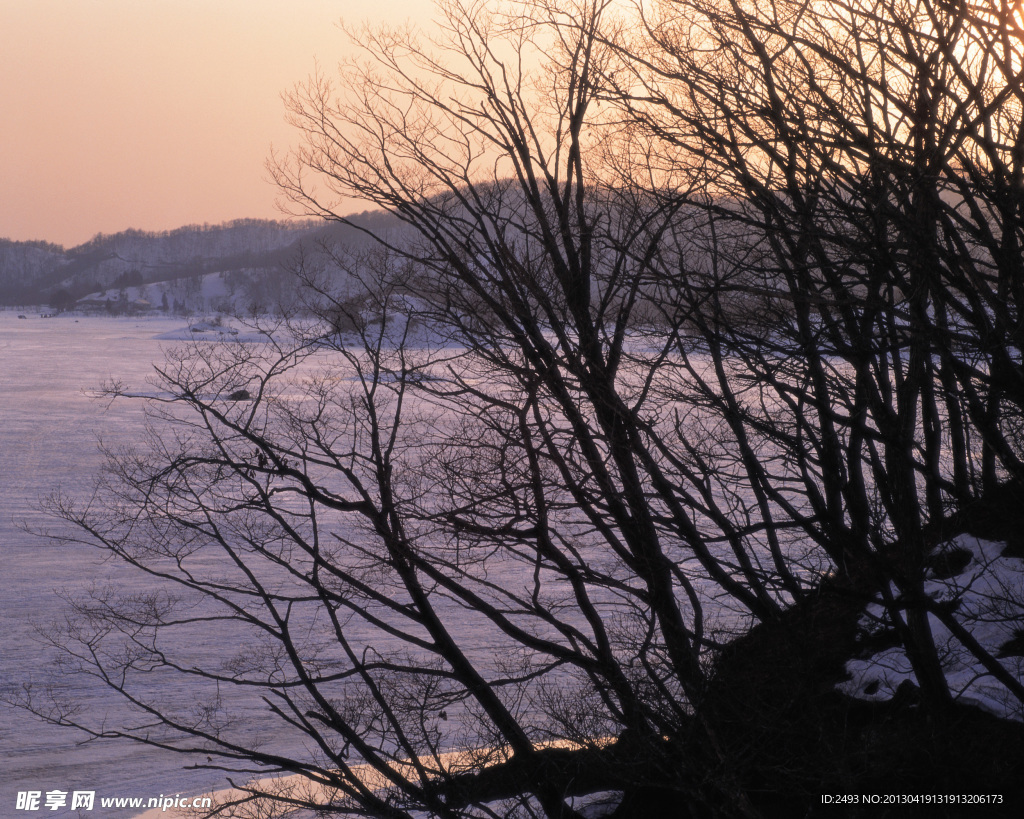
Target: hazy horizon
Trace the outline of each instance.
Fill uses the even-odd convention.
[[[285,219],[275,203],[280,197],[263,168],[272,147],[286,151],[299,137],[286,122],[282,95],[320,66],[329,71],[345,55],[348,40],[336,25],[339,20],[389,22],[428,18],[433,7],[401,0],[382,0],[369,9],[350,0],[152,0],[144,4],[131,0],[32,0],[0,0],[0,25],[5,33],[5,49],[0,50],[0,179],[0,237],[17,241],[45,241],[71,248],[96,236],[131,229],[160,232],[192,224],[217,224],[238,219]]]

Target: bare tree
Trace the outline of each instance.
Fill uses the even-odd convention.
[[[643,35],[613,42],[621,56],[616,92],[638,127],[666,145],[676,173],[702,179],[701,197],[687,197],[717,228],[713,251],[721,270],[711,291],[679,281],[686,303],[749,300],[769,321],[752,329],[723,313],[699,312],[703,333],[726,360],[742,359],[759,404],[734,407],[735,434],[771,442],[789,455],[804,506],[790,506],[785,513],[818,542],[842,571],[874,573],[882,590],[892,581],[899,592],[887,602],[928,702],[941,709],[949,694],[929,629],[927,611],[951,625],[951,614],[935,610],[920,590],[943,520],[1004,480],[1021,480],[1020,389],[1022,375],[1019,243],[1021,238],[1020,161],[1021,61],[1019,20],[1004,6],[882,0],[817,4],[774,2],[753,7],[736,1],[672,0],[644,16]],[[754,465],[750,481],[776,503],[795,486]],[[983,660],[1020,697],[1021,685],[987,656]],[[708,386],[728,396],[731,375]]]

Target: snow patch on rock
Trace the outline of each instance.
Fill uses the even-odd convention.
[[[931,572],[925,584],[925,592],[933,599],[953,608],[956,620],[964,626],[985,650],[995,657],[1018,680],[1024,679],[1024,656],[999,657],[1001,648],[1015,639],[1024,625],[1024,560],[1004,556],[1005,544],[983,540],[965,533],[940,547],[939,552],[969,551],[971,557],[960,570],[947,577]],[[1024,707],[949,631],[934,615],[929,615],[931,627],[953,696],[961,702],[975,705],[999,717],[1024,721]],[[850,679],[837,686],[844,694],[863,700],[885,701],[893,698],[901,684],[917,682],[905,651],[900,647],[887,647],[864,657],[852,659],[845,666]],[[871,604],[866,609],[859,622],[863,635],[869,640],[892,628],[882,605]]]

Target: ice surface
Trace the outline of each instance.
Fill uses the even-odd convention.
[[[117,583],[124,578],[116,565],[102,562],[102,554],[89,547],[60,546],[25,531],[23,527],[52,529],[56,524],[39,511],[40,499],[61,485],[72,491],[87,486],[101,462],[98,440],[113,444],[134,440],[143,429],[142,409],[128,401],[109,405],[85,394],[112,376],[141,389],[167,344],[159,336],[177,334],[187,325],[184,319],[62,316],[19,320],[17,311],[0,311],[0,542],[4,564],[0,617],[4,635],[0,673],[0,692],[9,696],[42,679],[52,658],[36,633],[61,612],[60,589],[80,590],[93,583]],[[11,814],[17,790],[96,790],[98,795],[142,795],[205,790],[222,781],[222,773],[186,770],[185,758],[123,742],[99,741],[80,744],[84,737],[72,731],[47,726],[24,712],[0,703],[0,815]],[[117,703],[107,691],[78,679],[65,681],[73,696],[96,714],[114,708]]]
[[[0,526],[4,568],[0,613],[4,634],[0,690],[9,695],[42,676],[51,657],[35,634],[60,612],[59,589],[81,590],[93,583],[118,583],[124,578],[116,565],[102,562],[102,554],[88,547],[57,546],[22,529],[54,526],[38,511],[39,498],[61,485],[73,490],[84,487],[102,462],[96,442],[121,443],[135,440],[144,427],[141,407],[128,401],[108,405],[85,394],[113,376],[141,393],[154,390],[145,381],[166,347],[191,339],[263,341],[265,337],[214,323],[162,317],[60,317],[19,320],[16,311],[0,311]],[[185,769],[190,760],[124,742],[92,742],[79,746],[80,736],[66,730],[48,727],[21,711],[0,705],[1,816],[8,812],[17,790],[88,789],[104,795],[196,794],[223,787],[223,773]],[[965,537],[955,543],[970,550],[974,558],[956,578],[928,581],[928,592],[943,597],[960,596],[962,615],[981,643],[993,651],[1013,636],[1012,627],[996,615],[1010,598],[1024,599],[1022,561],[1001,557],[1001,545]],[[951,685],[958,696],[998,714],[1021,718],[1002,686],[954,645],[938,622],[932,624],[938,639],[949,644],[947,666]],[[911,673],[904,653],[891,649],[848,663],[851,679],[842,689],[855,696],[878,699],[888,698]],[[66,683],[92,713],[116,712],[118,701],[108,692],[77,679]],[[1021,658],[1006,658],[1003,665],[1021,677]],[[423,335],[427,342],[441,346],[444,340]],[[471,631],[475,624],[468,617],[463,628]]]
[[[62,591],[73,595],[106,584],[142,591],[137,578],[90,546],[59,545],[25,529],[52,530],[61,524],[40,511],[40,500],[61,486],[73,494],[87,490],[102,461],[98,441],[114,446],[135,442],[146,428],[140,402],[98,400],[88,394],[112,378],[134,395],[162,395],[148,380],[167,349],[186,341],[266,342],[261,334],[242,330],[233,334],[231,324],[163,317],[61,316],[20,320],[16,312],[0,310],[0,542],[4,557],[3,592],[0,596],[0,618],[5,636],[0,678],[0,693],[12,698],[27,686],[44,684],[54,656],[38,634],[63,613]],[[115,740],[81,742],[86,737],[68,729],[49,726],[21,710],[0,703],[0,817],[12,809],[18,790],[95,790],[97,796],[155,797],[161,794],[197,795],[225,787],[224,772],[192,769],[195,759]],[[69,696],[94,718],[110,714],[112,725],[124,711],[120,698],[99,684],[77,677],[61,681]],[[221,634],[207,635],[197,648],[223,656],[225,640]],[[474,619],[463,616],[454,632],[458,639],[476,638]],[[243,721],[256,733],[267,709],[257,702]],[[183,696],[180,690],[157,691],[157,699]]]

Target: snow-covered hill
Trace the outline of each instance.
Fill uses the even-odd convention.
[[[327,242],[355,246],[367,243],[366,235],[356,228],[312,220],[288,222],[244,219],[217,225],[194,225],[159,233],[128,230],[112,235],[99,234],[87,243],[68,249],[43,242],[16,242],[0,238],[0,305],[52,304],[65,309],[80,301],[126,304],[143,300],[160,309],[165,293],[172,310],[176,299],[183,310],[199,311],[215,309],[218,298],[260,303],[278,298],[296,258]],[[353,221],[388,230],[394,218],[384,214],[370,213],[353,217]]]

